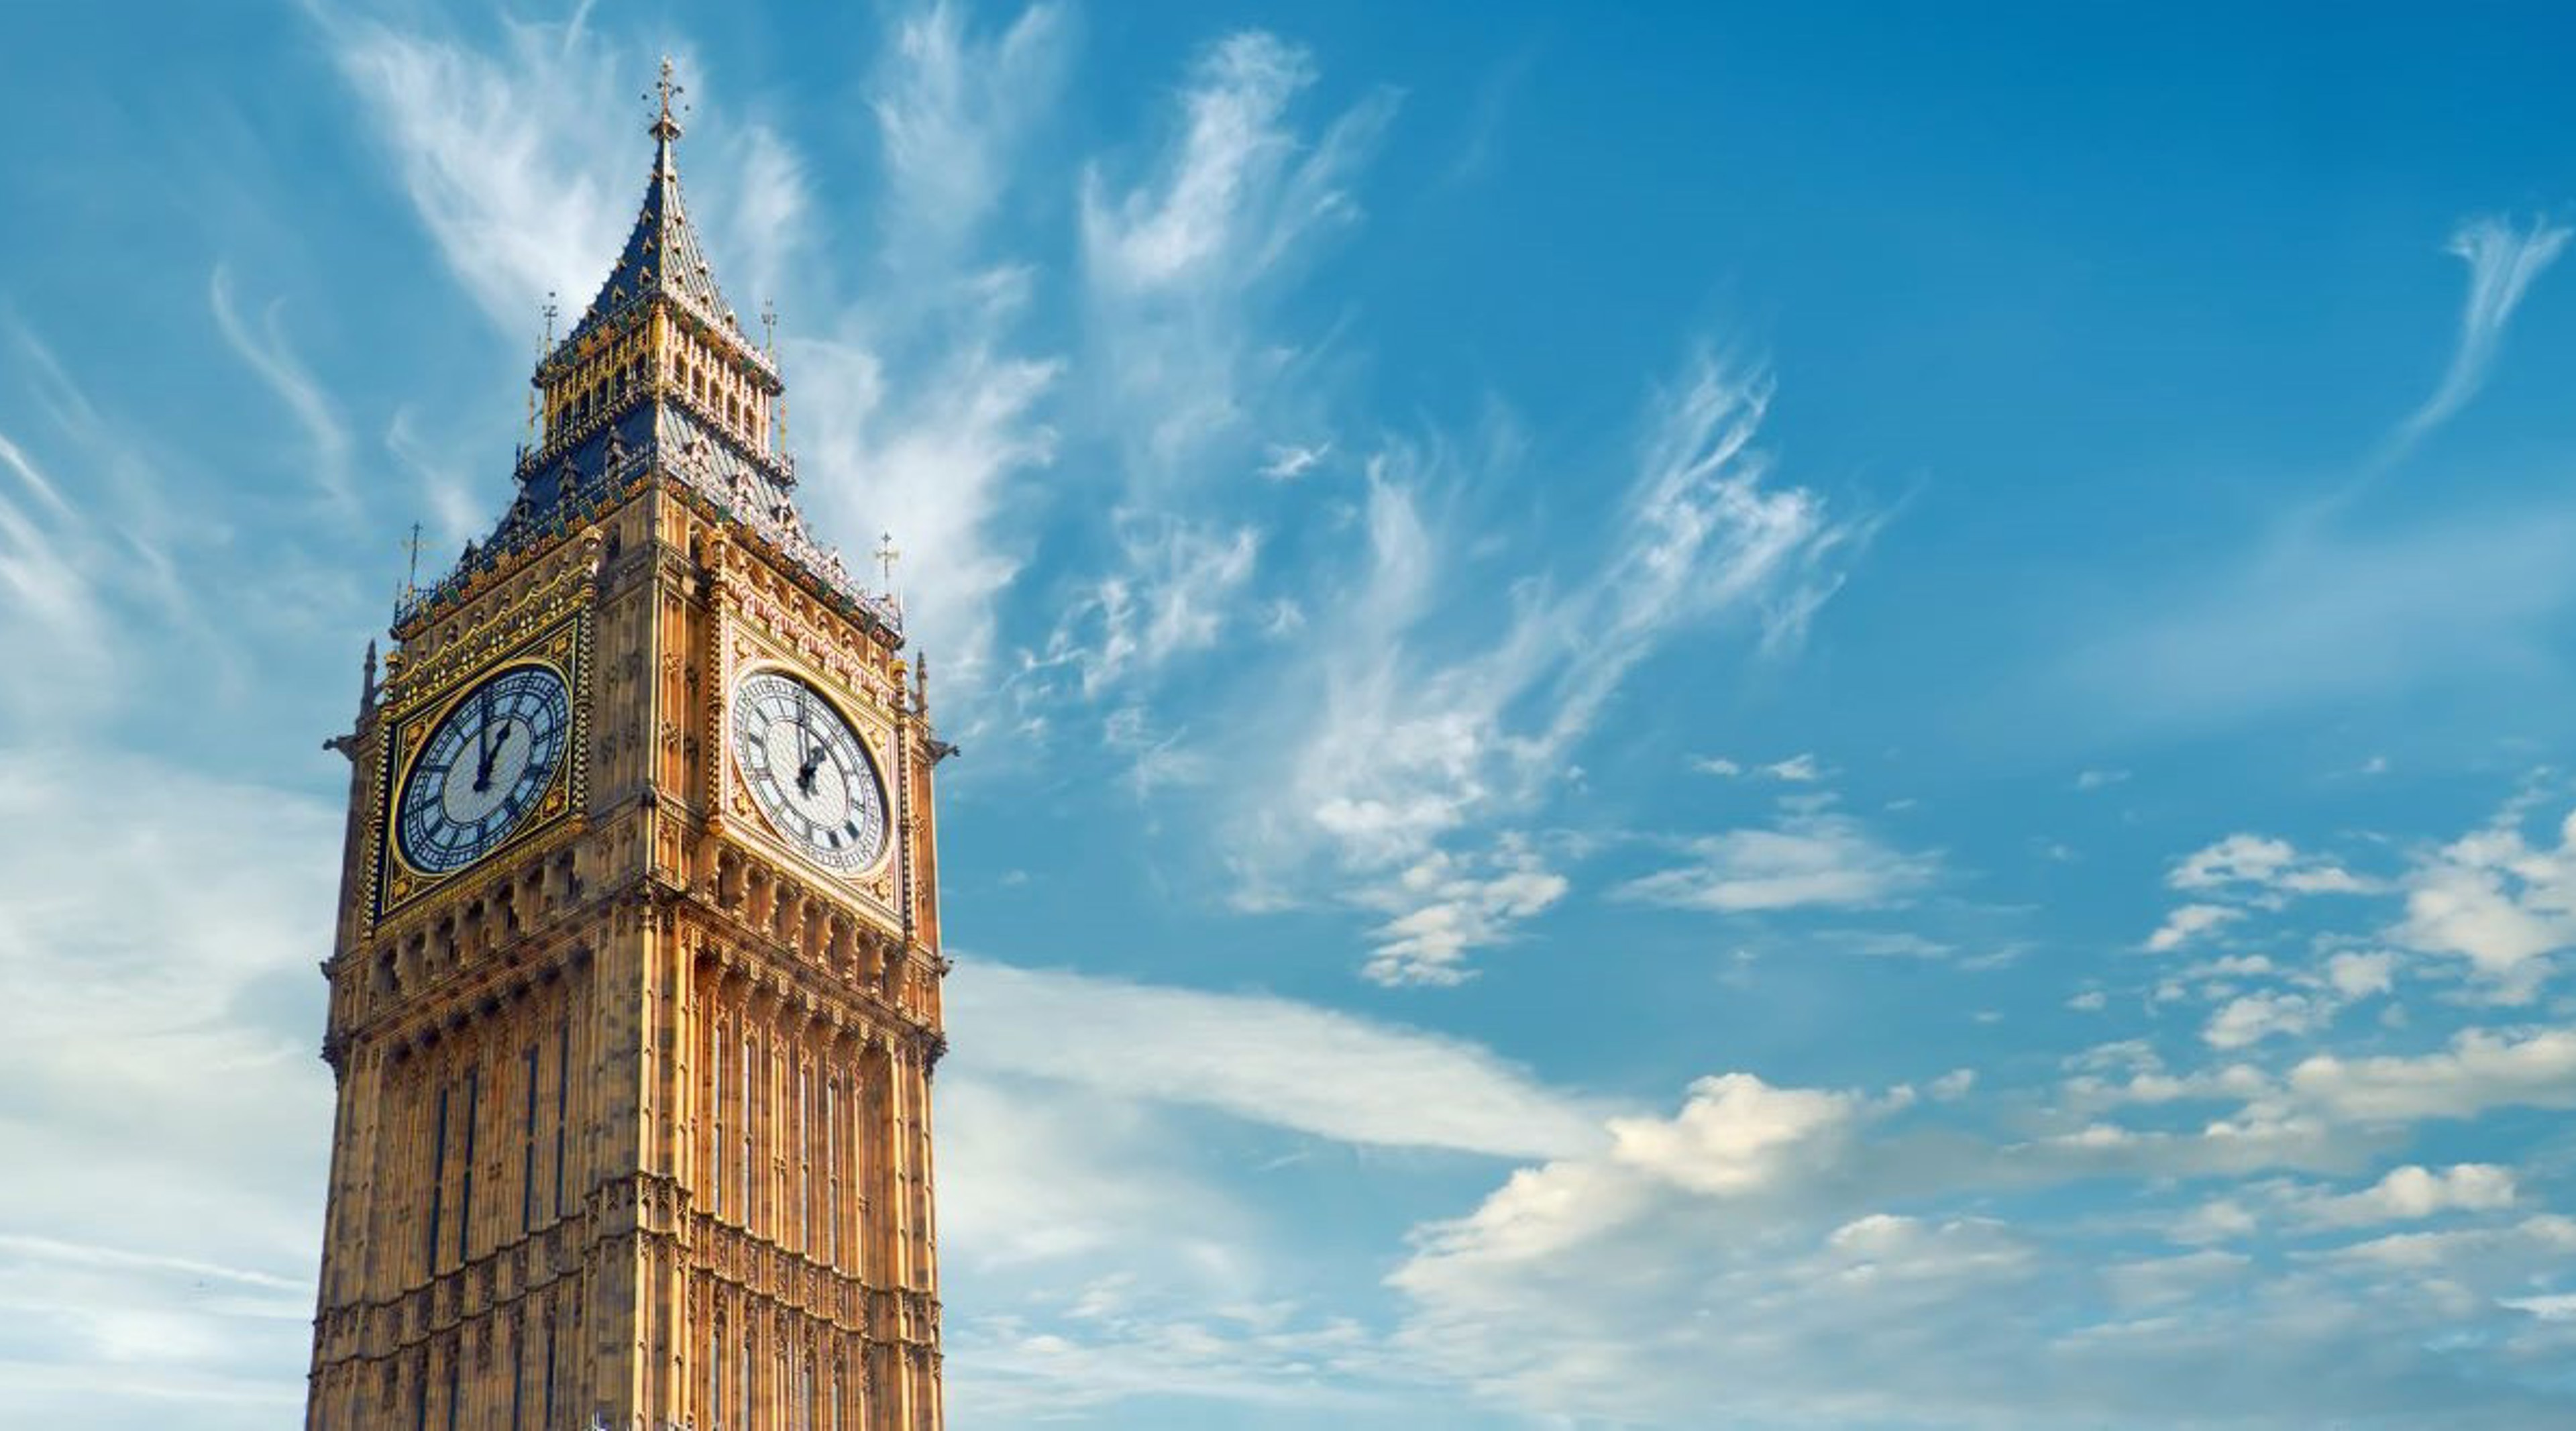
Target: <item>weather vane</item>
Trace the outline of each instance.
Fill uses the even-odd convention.
[[[775,331],[778,319],[773,299],[764,299],[760,313],[760,319],[764,328],[764,352],[773,357],[775,353]]]

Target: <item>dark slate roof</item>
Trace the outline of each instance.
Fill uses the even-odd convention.
[[[755,455],[720,424],[703,421],[682,403],[646,401],[628,408],[560,454],[523,471],[522,491],[485,543],[469,547],[454,573],[397,607],[397,625],[465,590],[480,573],[491,570],[512,553],[574,530],[627,496],[649,470],[669,474],[717,517],[748,533],[806,572],[846,607],[899,634],[902,614],[889,597],[864,591],[851,578],[839,554],[817,542],[789,496],[784,467]]]
[[[673,148],[679,130],[666,119],[655,131],[657,141],[654,166],[637,219],[616,262],[591,304],[568,334],[558,352],[569,352],[592,330],[607,325],[658,292],[694,312],[708,326],[736,336],[739,355],[764,372],[771,370],[767,359],[742,338],[739,320],[724,298],[684,208]]]

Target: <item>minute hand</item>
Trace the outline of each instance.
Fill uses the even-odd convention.
[[[472,787],[479,793],[488,788],[495,754],[494,743],[491,738],[491,711],[488,687],[480,701],[481,718],[477,734],[478,748],[477,776]]]

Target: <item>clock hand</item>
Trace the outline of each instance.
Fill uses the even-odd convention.
[[[798,708],[798,725],[800,736],[801,761],[796,783],[801,792],[810,796],[813,792],[814,776],[821,762],[824,748],[812,741],[810,729],[807,724],[808,714],[805,704],[800,700]]]
[[[481,719],[478,730],[478,757],[477,773],[472,788],[477,794],[488,790],[494,757],[494,749],[491,734],[490,688],[486,686],[481,693],[479,705]]]

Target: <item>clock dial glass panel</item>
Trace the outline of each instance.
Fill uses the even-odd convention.
[[[883,788],[863,741],[835,706],[805,682],[775,671],[749,675],[737,685],[732,711],[733,742],[739,774],[768,823],[808,858],[833,870],[855,871],[873,864],[886,848],[886,807]]]
[[[496,848],[531,817],[564,760],[570,725],[570,694],[561,675],[547,666],[528,665],[504,671],[470,690],[432,728],[405,779],[399,803],[397,838],[403,859],[424,873],[443,874],[462,869]]]

